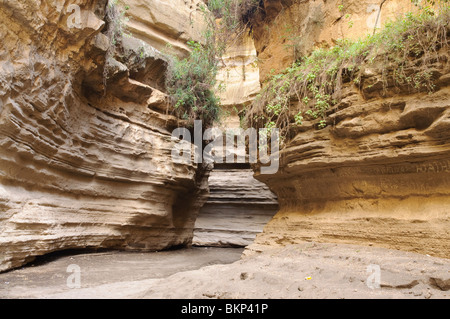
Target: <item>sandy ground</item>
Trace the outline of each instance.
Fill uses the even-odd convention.
[[[240,258],[243,248],[200,248],[196,248],[147,253],[126,252],[114,251],[95,253],[85,253],[71,254],[67,252],[45,256],[38,259],[33,263],[24,267],[0,274],[0,298],[65,298],[65,296],[72,298],[125,298],[134,293],[148,289],[147,281],[151,282],[158,278],[165,278],[175,273],[197,269],[208,265],[232,263]],[[67,268],[72,265],[79,265],[80,275],[80,288],[71,288],[77,283],[73,278],[75,268]],[[70,288],[67,284],[68,279]]]
[[[238,259],[243,249],[217,248],[203,248],[144,254],[115,252],[66,256],[38,265],[0,274],[0,297],[5,298],[261,298],[437,298],[450,299],[450,260],[418,254],[381,248],[339,244],[305,243],[268,250],[262,253]],[[68,264],[79,264],[81,271],[81,288],[68,289],[66,282],[69,275],[66,271]]]

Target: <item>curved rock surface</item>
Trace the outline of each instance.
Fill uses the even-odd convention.
[[[127,29],[137,38],[142,40],[147,43],[151,43],[153,47],[160,51],[167,50],[182,56],[189,52],[189,48],[186,43],[190,40],[200,42],[204,42],[202,33],[206,25],[205,19],[199,8],[201,5],[205,6],[202,0],[172,0],[168,1],[160,0],[127,0],[126,3],[129,8],[126,13],[130,20],[127,23]]]
[[[110,40],[102,33],[106,24],[103,20],[106,1],[78,1],[80,17],[72,16],[79,11],[60,1],[41,3],[29,0],[0,2],[0,35],[2,39],[0,53],[0,180],[0,271],[19,266],[42,254],[69,248],[115,248],[135,250],[155,250],[191,243],[195,218],[207,190],[206,181],[207,175],[195,165],[176,164],[170,161],[173,144],[170,132],[179,120],[170,115],[165,94],[157,89],[161,81],[157,76],[166,66],[151,42],[138,46],[131,44],[127,47],[126,41],[139,41],[128,37],[123,43],[127,56],[126,65],[111,57],[106,82],[101,81]],[[183,19],[187,21],[190,10],[180,0],[177,13],[178,20],[166,20],[168,26],[178,30]],[[166,38],[174,37],[173,33],[166,32]],[[133,64],[139,55],[142,61]],[[144,5],[143,1],[136,1],[140,7]],[[152,5],[159,1],[146,1]],[[183,41],[179,36],[173,41]]]

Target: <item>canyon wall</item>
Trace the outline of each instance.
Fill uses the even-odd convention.
[[[106,35],[112,23],[105,20],[106,0],[46,1],[0,1],[0,185],[0,272],[23,265],[36,256],[63,249],[102,248],[137,250],[155,250],[191,244],[196,216],[206,200],[208,169],[196,165],[178,164],[170,160],[175,141],[171,136],[172,129],[186,124],[174,116],[166,94],[164,76],[167,65],[163,50],[184,57],[188,52],[187,39],[201,40],[201,31],[205,24],[203,16],[198,12],[199,0],[129,0],[123,32],[119,35],[120,49],[111,52],[112,40]],[[280,169],[276,175],[255,175],[274,192],[275,196],[263,185],[251,179],[249,170],[238,165],[215,169],[211,180],[217,187],[198,224],[200,242],[247,245],[275,208],[275,197],[279,200],[280,210],[248,250],[259,250],[267,246],[315,240],[375,245],[449,257],[450,195],[450,80],[448,65],[432,65],[438,83],[434,94],[412,93],[387,87],[388,94],[380,95],[379,73],[368,70],[361,88],[347,84],[342,89],[343,99],[330,114],[328,128],[315,131],[313,123],[304,122],[302,129],[281,153]],[[264,0],[264,10],[258,10],[249,32],[227,51],[219,80],[226,82],[221,97],[226,115],[221,128],[238,127],[240,120],[238,114],[260,90],[259,75],[264,82],[273,69],[275,73],[316,47],[328,47],[340,37],[357,37],[374,30],[381,1],[323,1]],[[409,0],[391,0],[383,5],[378,23],[412,8]]]
[[[263,0],[263,9],[257,10],[252,22],[252,28],[255,45],[258,55],[258,64],[260,71],[261,81],[264,82],[272,74],[277,74],[283,69],[291,65],[293,61],[310,53],[315,48],[320,47],[324,48],[332,46],[336,40],[344,38],[356,39],[373,33],[374,29],[378,28],[391,19],[408,12],[416,10],[410,0],[390,0],[386,1],[378,0],[319,0],[315,1],[307,0]]]
[[[196,1],[170,1],[170,5],[162,1],[127,1],[130,7],[130,28],[122,38],[120,50],[109,56],[112,40],[105,35],[105,1],[80,0],[69,6],[66,1],[38,2],[30,0],[0,1],[0,117],[0,271],[20,266],[36,256],[63,249],[94,248],[111,248],[137,250],[157,250],[191,243],[194,221],[207,193],[207,172],[193,164],[175,164],[170,159],[174,142],[170,132],[181,123],[171,113],[164,89],[163,77],[167,64],[158,49],[161,43],[153,40],[156,33],[164,41],[172,42],[182,56],[183,41],[192,35],[191,25],[186,22],[194,18],[193,25],[202,25],[203,19],[193,13]],[[155,9],[166,13],[148,20],[142,15]]]
[[[127,11],[127,29],[137,38],[151,44],[155,48],[160,51],[168,51],[183,56],[187,55],[189,51],[187,43],[190,39],[202,43],[204,42],[203,31],[206,26],[205,18],[198,6],[205,5],[202,0],[172,0],[168,1],[160,0],[127,0],[126,3],[129,8]]]
[[[331,117],[334,125],[319,131],[311,128],[297,135],[281,153],[280,171],[274,175],[260,175],[255,177],[268,185],[277,195],[281,209],[265,228],[263,234],[257,238],[253,249],[258,250],[259,245],[274,245],[310,241],[364,244],[417,252],[449,258],[450,254],[450,137],[450,92],[447,73],[443,79],[448,86],[432,95],[421,94],[378,99],[369,101],[353,90],[348,91],[349,106],[337,112]]]
[[[448,43],[437,53],[440,57],[427,66],[432,71],[436,86],[433,93],[419,92],[390,83],[383,83],[380,71],[375,69],[366,69],[363,74],[360,87],[351,82],[345,83],[340,92],[342,100],[327,113],[327,128],[318,131],[310,121],[305,121],[280,154],[280,170],[274,175],[256,175],[257,179],[267,184],[278,197],[280,210],[264,229],[247,252],[263,250],[267,247],[307,241],[330,242],[371,245],[410,251],[450,258],[450,76]],[[275,29],[275,21],[294,22],[284,16],[297,8],[318,5],[323,1],[301,1],[274,13],[268,25]],[[268,37],[266,31],[255,31],[256,42],[267,41],[265,49],[257,45],[259,57],[267,55],[270,48],[282,48],[282,41]],[[324,22],[324,30],[319,30],[316,36],[319,42],[323,35],[332,34],[334,29],[328,30]],[[266,63],[279,58],[281,53],[272,52]],[[357,6],[355,2],[351,9],[356,11],[359,7],[364,13],[366,4]],[[328,0],[325,12],[338,12],[333,3],[328,11]],[[392,7],[401,6],[402,1],[388,1]],[[286,62],[280,61],[277,68]]]

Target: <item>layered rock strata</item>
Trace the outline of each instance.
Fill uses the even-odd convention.
[[[0,192],[0,271],[19,266],[39,255],[62,249],[95,248],[111,248],[137,250],[157,250],[191,243],[194,222],[207,188],[206,182],[207,174],[195,165],[177,164],[171,161],[171,151],[175,142],[171,136],[172,129],[178,125],[178,119],[171,116],[161,74],[165,71],[166,63],[151,42],[145,42],[130,36],[123,37],[121,50],[109,55],[111,40],[104,33],[107,27],[104,20],[106,1],[93,1],[81,0],[71,7],[64,1],[39,3],[29,0],[0,2],[0,34],[2,39],[0,53]],[[178,15],[188,20],[190,11],[180,0]],[[140,7],[161,1],[135,1]],[[159,22],[156,27],[169,38],[173,37],[173,32],[164,33]],[[180,29],[179,20],[172,28]],[[179,37],[172,41],[181,41]]]
[[[248,29],[236,37],[228,46],[226,51],[220,60],[219,69],[217,76],[217,82],[222,87],[217,89],[217,94],[220,99],[221,106],[229,110],[234,107],[241,108],[245,105],[249,104],[259,92],[261,88],[260,81],[257,54],[252,36]]]
[[[193,244],[200,246],[246,246],[252,243],[256,235],[261,232],[263,228],[276,212],[278,208],[278,203],[275,195],[269,190],[267,186],[253,178],[253,172],[247,164],[217,164],[209,178],[209,184],[210,194],[206,203],[201,209],[197,220],[195,224]]]
[[[281,209],[265,228],[264,233],[258,237],[254,249],[259,249],[258,245],[272,245],[312,241],[317,241],[374,245],[450,258],[450,87],[448,66],[437,64],[429,67],[436,71],[437,84],[435,93],[408,93],[393,86],[387,87],[382,97],[379,90],[373,89],[373,83],[381,83],[376,71],[366,72],[361,90],[348,82],[342,90],[343,100],[330,113],[327,128],[317,131],[312,123],[305,123],[299,132],[281,152],[280,169],[275,175],[258,175],[257,179],[264,182],[277,194]]]
[[[394,83],[388,73],[393,70],[364,69],[359,86],[347,81],[337,93],[342,98],[338,104],[327,112],[327,127],[319,131],[313,122],[304,121],[280,153],[280,170],[275,174],[254,176],[266,184],[278,197],[280,210],[259,235],[246,253],[263,250],[268,247],[308,241],[329,242],[371,245],[422,253],[446,258],[450,257],[450,101],[449,53],[446,45],[436,52],[438,58],[432,60],[427,67],[436,85],[433,93],[422,92]],[[276,73],[289,65],[298,57],[306,54],[315,48],[329,46],[340,37],[357,38],[372,32],[388,20],[401,13],[416,10],[409,0],[367,2],[267,0],[254,18],[253,31],[262,80],[266,80],[272,68]],[[298,110],[297,102],[293,101],[292,110]],[[413,75],[416,70],[406,70]]]

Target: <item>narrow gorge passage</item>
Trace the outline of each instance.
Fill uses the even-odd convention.
[[[220,246],[243,247],[251,244],[258,233],[262,232],[263,228],[275,214],[278,208],[276,196],[269,189],[266,185],[253,178],[253,171],[248,164],[216,164],[209,178],[210,195],[206,203],[201,209],[195,225],[194,231],[193,246]]]
[[[0,216],[0,298],[270,298],[450,298],[450,24],[450,0],[169,0],[103,0],[51,1],[19,0],[0,2]],[[225,145],[225,155],[215,148],[205,150],[218,134],[206,135],[210,128],[218,129]],[[276,171],[267,172],[266,150]],[[213,155],[223,158],[212,165],[205,160]],[[270,148],[260,141],[270,139]]]
[[[217,76],[217,81],[223,85],[223,89],[216,92],[220,98],[221,115],[215,124],[223,133],[223,147],[227,151],[222,160],[216,162],[208,180],[210,194],[208,199],[200,211],[195,224],[194,232],[193,245],[198,246],[233,247],[244,247],[250,245],[254,240],[257,234],[262,232],[264,227],[276,213],[279,207],[277,197],[267,185],[254,178],[255,171],[249,165],[249,150],[239,149],[237,139],[231,140],[229,133],[237,135],[243,131],[242,117],[251,102],[261,91],[259,67],[257,54],[254,41],[248,29],[233,40],[229,45],[221,61]],[[234,162],[226,158],[233,153]],[[245,158],[244,164],[237,160],[240,156],[241,161]]]

